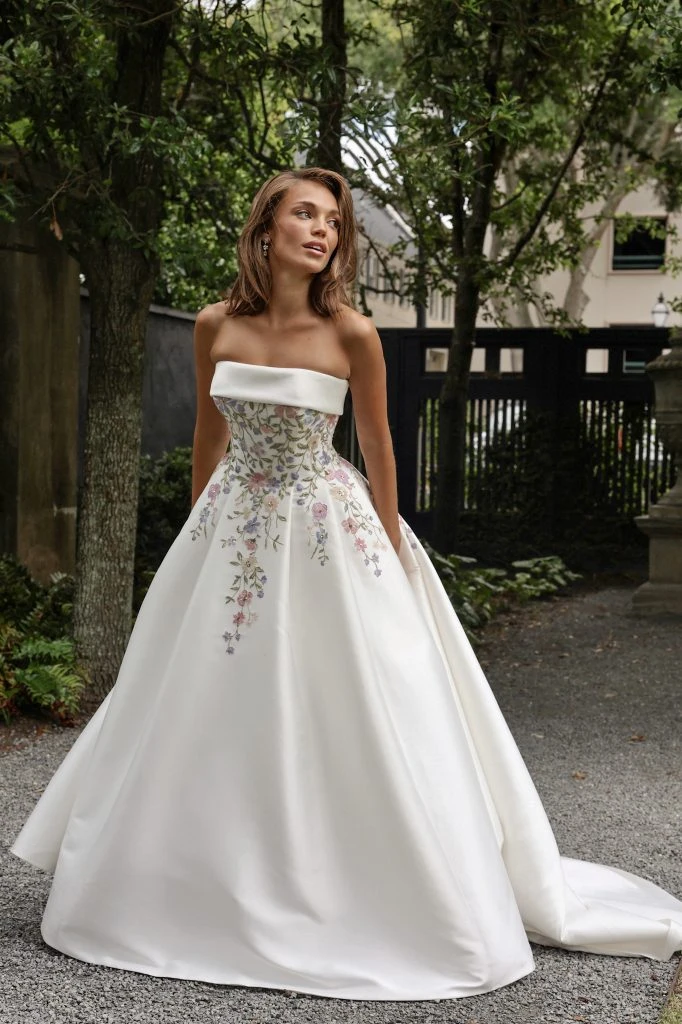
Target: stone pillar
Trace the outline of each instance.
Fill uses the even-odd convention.
[[[649,538],[649,580],[638,589],[633,596],[631,610],[638,615],[670,614],[682,616],[682,333],[672,332],[671,337],[671,351],[666,355],[662,355],[647,366],[647,370],[654,380],[656,391],[656,420],[665,444],[674,454],[676,470],[676,483],[649,511],[648,515],[636,518],[637,525]]]
[[[76,528],[79,301],[79,266],[67,256],[64,247],[43,229],[29,220],[0,226],[0,464],[0,552],[13,554],[42,582],[55,570],[74,572]]]

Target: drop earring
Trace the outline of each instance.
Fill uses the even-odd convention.
[[[261,240],[261,248],[263,256],[267,259],[270,245],[270,240],[265,238]]]

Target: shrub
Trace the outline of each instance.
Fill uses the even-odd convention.
[[[0,561],[0,620],[13,622],[20,621],[32,612],[37,603],[41,589],[39,584],[32,579],[27,569],[15,560],[7,556],[1,556]]]
[[[71,635],[74,578],[62,573],[54,574],[46,587],[31,578],[26,568],[6,555],[0,559],[0,716],[7,724],[19,711],[40,709],[61,724],[70,724],[79,706],[81,693],[87,681],[84,671],[78,664],[75,645]]]
[[[189,514],[191,499],[191,447],[178,447],[155,460],[148,456],[143,456],[141,462],[135,571],[135,589],[134,600],[135,610],[139,608],[153,576]]]
[[[460,550],[488,563],[507,564],[510,558],[531,558],[538,552],[551,550],[579,568],[592,571],[645,560],[648,541],[635,524],[634,517],[651,497],[644,453],[656,444],[647,432],[644,407],[626,403],[586,413],[584,418],[567,414],[559,417],[540,411],[529,412],[506,432],[490,437],[467,482],[467,508],[462,515],[458,537]],[[665,491],[668,471],[661,465],[660,485]],[[588,416],[599,416],[598,424]]]
[[[442,556],[425,542],[424,546],[436,569],[457,614],[470,639],[498,612],[506,610],[515,604],[555,594],[569,583],[580,578],[578,574],[570,571],[558,556],[550,556],[512,562],[510,569],[479,566],[476,559],[457,555]]]

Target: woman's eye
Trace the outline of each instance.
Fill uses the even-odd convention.
[[[311,216],[310,215],[309,211],[305,210],[301,210],[297,212],[297,216],[303,214],[309,216]]]
[[[333,220],[330,222],[338,232],[339,228],[340,230],[340,222],[337,220]]]

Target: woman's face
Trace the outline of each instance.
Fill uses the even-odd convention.
[[[276,211],[271,230],[263,235],[271,240],[268,258],[273,264],[302,271],[314,275],[324,270],[336,249],[339,237],[340,217],[335,197],[325,186],[317,182],[302,180],[293,183],[282,198]]]

